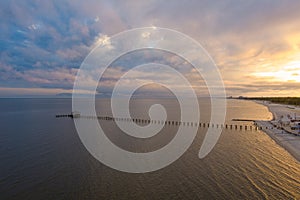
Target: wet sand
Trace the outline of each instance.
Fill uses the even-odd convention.
[[[293,117],[296,112],[296,116],[300,116],[300,108],[295,106],[291,106],[295,108],[296,109],[292,109],[287,106],[288,105],[277,104],[261,101],[255,101],[255,102],[266,106],[273,115],[273,120],[269,121],[256,121],[257,125],[263,127],[263,131],[269,135],[275,142],[285,149],[299,162],[300,162],[300,135],[296,136],[287,132],[287,131],[276,128],[274,125],[278,119],[279,119],[282,115],[285,119],[287,115],[289,115]]]

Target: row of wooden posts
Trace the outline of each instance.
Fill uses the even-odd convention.
[[[166,120],[168,121],[160,120],[141,119],[139,118],[117,118],[105,116],[84,116],[82,115],[77,117],[71,114],[66,114],[64,115],[56,115],[57,118],[66,117],[76,118],[95,119],[110,121],[114,121],[133,122],[143,124],[150,124],[150,123],[154,124],[158,124],[178,126],[183,125],[183,126],[187,126],[209,128],[233,129],[236,130],[257,130],[268,129],[268,127],[265,127],[257,126],[255,122],[253,126],[252,125],[224,124],[218,124],[203,122],[190,122],[172,121]]]

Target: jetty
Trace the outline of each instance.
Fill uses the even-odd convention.
[[[145,125],[150,124],[160,124],[168,126],[182,126],[193,127],[212,128],[216,128],[232,130],[255,131],[259,130],[276,129],[277,127],[273,125],[271,126],[269,122],[270,121],[258,121],[254,119],[231,119],[232,123],[228,122],[228,123],[221,124],[206,122],[187,121],[165,120],[161,120],[137,118],[127,118],[107,116],[93,116],[83,115],[78,112],[73,112],[69,114],[58,114],[57,113],[56,118],[77,118],[93,120],[116,121],[126,122],[130,123],[145,124]],[[248,122],[247,124],[235,123],[233,122]],[[253,122],[250,125],[249,122]]]

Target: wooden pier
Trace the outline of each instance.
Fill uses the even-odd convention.
[[[169,126],[177,126],[196,127],[209,128],[226,129],[230,130],[249,131],[265,130],[270,129],[277,129],[277,128],[273,126],[269,126],[264,125],[267,123],[257,123],[263,121],[257,121],[249,119],[233,119],[232,122],[253,122],[253,124],[239,124],[229,123],[221,124],[217,124],[206,122],[195,122],[189,121],[159,120],[154,120],[138,118],[122,118],[118,117],[102,116],[85,116],[75,112],[70,113],[72,114],[60,114],[56,115],[56,118],[76,118],[91,119],[95,120],[114,121],[129,122],[127,123],[133,122],[137,124],[159,124]]]

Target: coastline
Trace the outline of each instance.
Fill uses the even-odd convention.
[[[264,132],[280,146],[290,153],[299,163],[300,161],[300,137],[295,135],[291,134],[284,130],[278,129],[274,126],[274,121],[279,119],[281,117],[279,116],[295,113],[299,116],[300,114],[300,108],[295,108],[295,110],[292,110],[285,105],[281,104],[276,104],[262,101],[258,101],[256,100],[255,102],[262,105],[266,106],[273,116],[273,119],[269,121],[256,121],[257,125],[263,127],[262,131]]]

